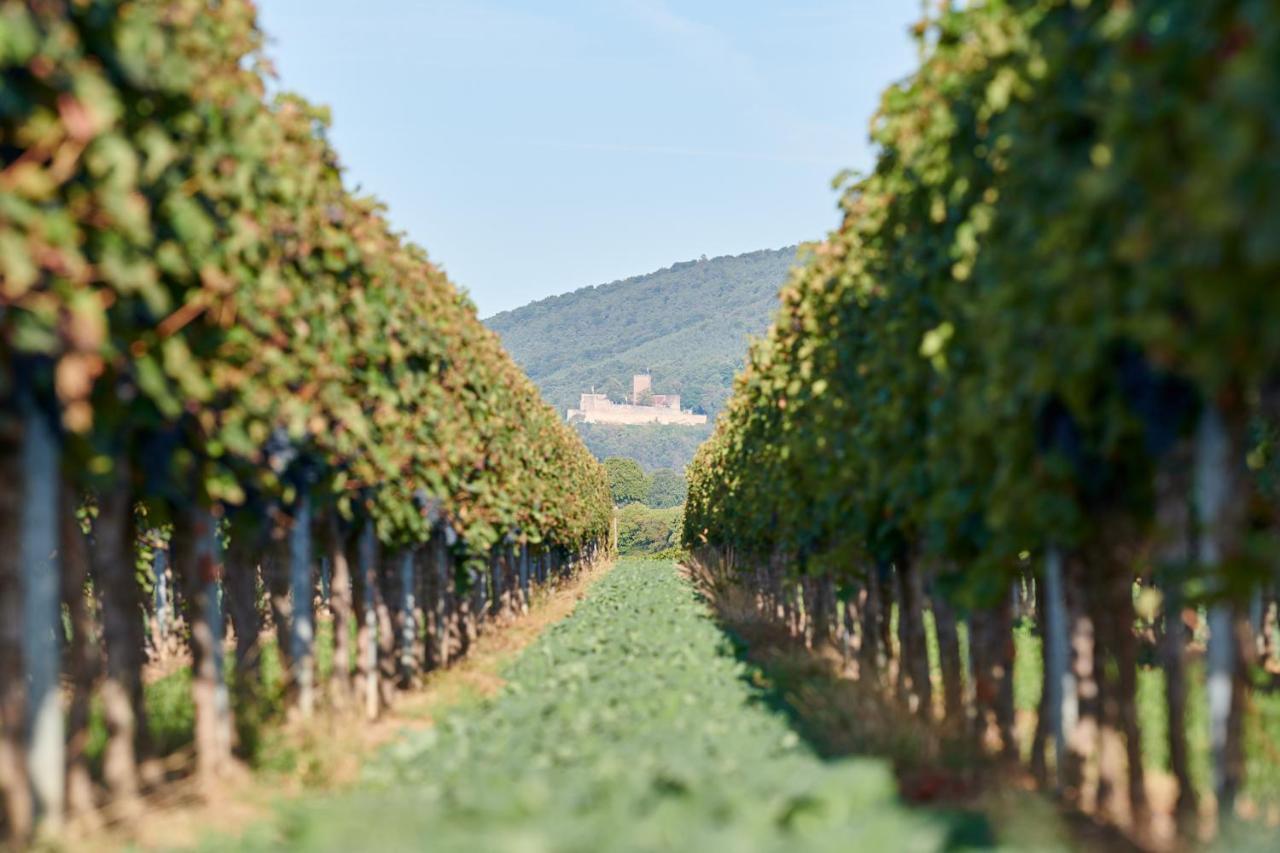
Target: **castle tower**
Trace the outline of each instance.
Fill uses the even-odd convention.
[[[680,394],[653,394],[651,374],[633,374],[632,394],[627,404],[615,404],[604,394],[586,393],[580,394],[580,408],[566,410],[566,417],[569,422],[577,422],[622,425],[649,424],[670,424],[695,425],[708,423],[708,415],[682,411],[680,407]]]
[[[639,404],[642,396],[646,394],[651,394],[652,383],[650,374],[635,374],[633,377],[633,389],[632,400],[633,404]]]

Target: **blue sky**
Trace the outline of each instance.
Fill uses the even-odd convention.
[[[350,183],[388,202],[392,220],[473,296],[483,317],[552,294],[648,272],[687,259],[777,247],[819,237],[837,222],[830,180],[841,168],[870,165],[867,126],[884,86],[911,71],[917,54],[907,28],[920,14],[920,0],[678,2],[674,0],[563,0],[559,2],[408,0],[261,0],[261,18],[283,86],[333,108],[333,135]]]

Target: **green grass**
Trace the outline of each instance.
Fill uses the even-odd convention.
[[[1015,651],[1014,672],[1014,705],[1016,710],[1036,712],[1042,692],[1043,664],[1042,640],[1035,632],[1033,624],[1023,619],[1014,626],[1014,647]]]
[[[282,719],[286,706],[286,679],[281,657],[274,638],[264,635],[260,659],[261,684],[257,709],[251,720],[239,719],[240,752],[253,766],[285,769],[296,759],[282,741],[272,736],[273,725]],[[191,673],[189,667],[184,666],[144,686],[144,703],[152,749],[156,755],[165,756],[191,745],[194,740],[195,711],[191,701]],[[107,737],[107,729],[101,702],[95,699],[91,706],[86,754],[94,773],[100,772]],[[317,620],[315,653],[318,683],[323,683],[333,671],[333,634],[331,620]],[[226,678],[229,688],[234,682],[233,650],[229,647],[226,651]],[[355,625],[352,625],[350,648],[354,648]]]
[[[341,846],[415,847],[417,838],[431,838],[433,849],[556,850],[663,849],[829,849],[879,845],[887,849],[937,849],[956,830],[945,814],[903,808],[886,761],[867,759],[822,759],[797,735],[775,689],[779,678],[743,663],[668,562],[626,560],[594,589],[570,619],[552,628],[509,667],[507,688],[495,699],[461,703],[431,732],[410,736],[371,764],[365,784],[346,795],[307,799],[285,806],[280,821],[255,828],[244,844],[318,848]],[[1280,760],[1267,732],[1280,731],[1280,695],[1258,692],[1248,730],[1248,796],[1260,803],[1280,803]],[[275,644],[268,639],[262,652],[263,711],[251,757],[259,768],[288,771],[307,759],[273,733],[284,709],[284,678]],[[162,754],[191,744],[190,673],[184,668],[145,687],[152,739]],[[1145,666],[1139,672],[1139,712],[1148,767],[1165,770],[1168,760],[1162,672]],[[1040,640],[1026,622],[1015,627],[1014,699],[1019,710],[1034,711],[1040,697]],[[1206,703],[1200,664],[1193,660],[1188,671],[1192,771],[1199,788],[1209,785]],[[333,669],[331,623],[318,624],[317,665],[321,680]],[[99,708],[95,708],[89,753],[99,757],[106,735]],[[935,674],[939,663],[935,629],[926,615],[929,656]]]
[[[165,755],[190,744],[193,740],[194,712],[190,697],[190,671],[186,667],[144,686],[144,701],[148,717],[148,732],[156,754]],[[107,730],[101,702],[95,698],[90,709],[89,734],[86,746],[86,754],[93,770],[99,771],[107,739]]]
[[[1252,705],[1246,723],[1246,781],[1244,796],[1265,807],[1280,808],[1280,691],[1257,690],[1252,695]],[[1159,667],[1139,665],[1137,686],[1139,719],[1144,757],[1148,770],[1169,772],[1168,719],[1164,693],[1164,673]],[[1201,793],[1211,790],[1211,773],[1207,695],[1202,661],[1193,658],[1187,665],[1187,730],[1190,768],[1193,782]],[[1014,703],[1017,711],[1035,713],[1040,700],[1042,685],[1042,642],[1031,621],[1025,620],[1015,625]],[[932,614],[925,613],[925,623],[931,670],[936,683],[940,683],[939,653]],[[967,656],[967,630],[963,624],[958,627],[962,655]],[[1030,733],[1022,747],[1024,760],[1030,754]],[[896,606],[893,614],[896,640]]]
[[[1280,731],[1280,693],[1254,691],[1250,716],[1246,723],[1246,783],[1244,795],[1261,804],[1280,805],[1280,743],[1275,739]],[[1164,672],[1158,667],[1140,666],[1138,671],[1137,700],[1144,758],[1148,769],[1169,771],[1168,720],[1164,694]],[[1193,659],[1187,665],[1188,696],[1187,701],[1189,762],[1193,783],[1201,793],[1211,790],[1211,772],[1208,729],[1208,707],[1203,666],[1201,660]],[[1041,641],[1027,621],[1015,627],[1014,693],[1016,709],[1034,713],[1040,700],[1042,671]]]
[[[432,730],[410,734],[367,767],[365,781],[351,792],[301,800],[284,806],[279,822],[257,828],[248,838],[210,843],[216,849],[251,847],[302,849],[405,849],[515,851],[688,850],[932,850],[944,848],[953,827],[949,816],[903,806],[888,761],[864,758],[823,759],[794,731],[777,695],[761,685],[760,671],[744,662],[670,563],[627,560],[593,588],[571,617],[548,630],[504,672],[508,684],[497,697],[450,710]]]

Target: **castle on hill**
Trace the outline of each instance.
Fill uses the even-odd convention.
[[[581,393],[579,409],[567,409],[567,419],[572,422],[630,425],[635,424],[664,424],[697,425],[707,423],[707,416],[680,409],[680,395],[653,394],[651,376],[647,374],[633,375],[633,390],[628,402],[620,404],[612,402],[605,394]]]

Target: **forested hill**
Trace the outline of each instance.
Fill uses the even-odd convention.
[[[679,263],[653,273],[554,296],[489,318],[486,323],[500,335],[506,348],[541,389],[547,400],[561,410],[577,405],[579,393],[593,388],[618,400],[629,391],[631,374],[651,368],[656,393],[681,393],[684,406],[714,416],[728,397],[733,376],[745,356],[748,334],[762,334],[776,306],[777,293],[795,259],[796,246]]]

